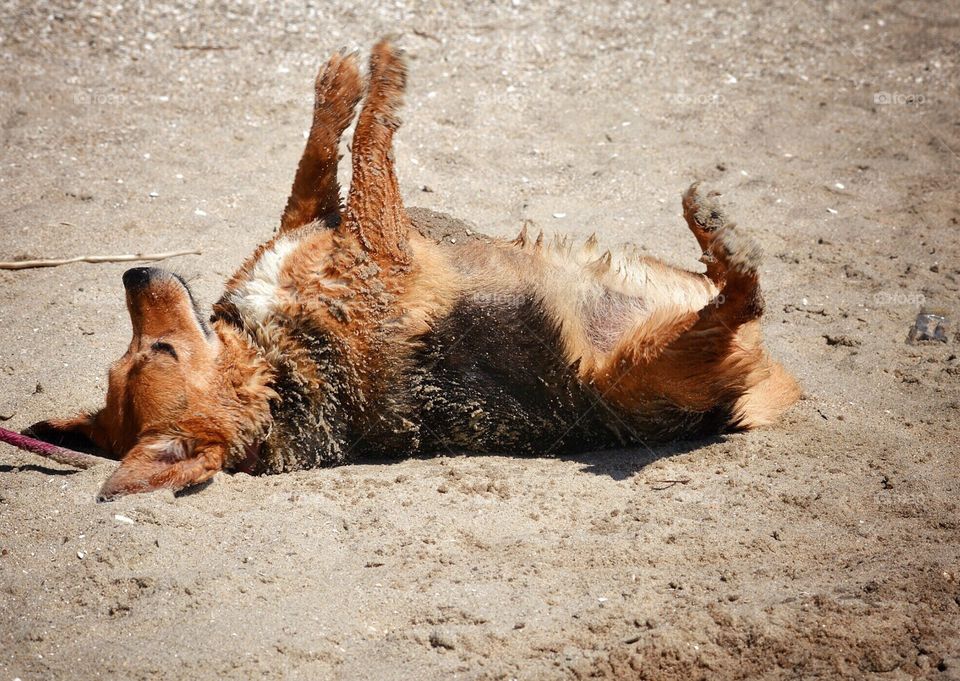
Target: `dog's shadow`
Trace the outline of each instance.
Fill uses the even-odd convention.
[[[520,459],[552,459],[572,462],[579,465],[581,471],[599,476],[605,476],[617,481],[628,480],[656,461],[682,455],[725,440],[723,434],[695,440],[678,441],[650,446],[641,445],[636,447],[550,455],[498,453],[482,453],[447,451],[400,456],[386,456],[362,455],[350,460],[351,464],[389,465],[411,460],[427,461],[443,456],[466,459],[482,459],[496,456]],[[56,468],[39,464],[0,464],[0,474],[7,473],[33,472],[53,476],[69,476],[80,472],[79,470]],[[176,492],[178,497],[188,497],[203,491],[212,484],[211,480]]]
[[[725,439],[721,434],[695,440],[685,440],[651,446],[642,445],[636,448],[607,450],[582,454],[564,455],[555,457],[581,464],[581,471],[609,477],[617,481],[629,479],[651,464],[662,459],[667,459],[698,450],[713,444],[722,443]]]
[[[0,473],[34,472],[52,476],[68,476],[81,472],[80,470],[68,468],[64,469],[35,464],[0,464]]]
[[[649,446],[641,445],[637,447],[541,455],[536,454],[484,453],[444,451],[400,457],[363,455],[351,460],[351,463],[377,465],[395,464],[408,460],[420,460],[427,461],[442,456],[467,459],[484,458],[496,456],[520,459],[552,459],[572,462],[580,465],[581,471],[600,476],[605,476],[618,481],[629,479],[651,464],[659,460],[674,457],[725,441],[723,434],[693,440],[685,440]]]

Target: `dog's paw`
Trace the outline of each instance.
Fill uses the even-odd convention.
[[[325,118],[335,129],[344,130],[349,123],[362,94],[363,85],[355,53],[338,52],[333,54],[325,66],[318,74],[315,86],[315,119]]]
[[[711,255],[725,265],[727,272],[736,272],[755,276],[762,260],[762,250],[757,242],[749,236],[738,230],[735,224],[730,221],[715,233],[711,249]]]
[[[718,202],[719,192],[713,191],[709,192],[705,195],[700,191],[699,182],[694,182],[684,194],[682,203],[685,217],[692,230],[707,234],[711,234],[722,228],[728,223],[728,219]]]

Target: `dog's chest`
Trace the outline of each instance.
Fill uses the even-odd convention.
[[[232,304],[248,329],[256,329],[269,323],[281,304],[284,281],[283,273],[286,261],[300,244],[298,239],[292,236],[279,239],[260,253],[258,258],[248,270],[245,277],[241,278],[225,298]]]
[[[270,433],[261,446],[259,468],[267,472],[282,472],[341,462],[345,455],[350,412],[355,410],[356,380],[355,366],[343,360],[346,355],[343,339],[324,325],[318,315],[312,314],[307,292],[323,289],[322,268],[302,268],[305,253],[310,253],[310,231],[282,237],[267,245],[231,284],[218,305],[218,310],[244,331],[273,370],[272,387],[278,396],[271,404],[272,422]]]

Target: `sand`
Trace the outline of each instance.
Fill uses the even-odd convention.
[[[312,80],[321,61],[342,45],[364,49],[388,32],[409,52],[410,88],[395,151],[405,201],[461,218],[490,235],[513,236],[526,219],[544,230],[636,244],[674,264],[695,268],[698,251],[680,216],[680,193],[696,178],[721,191],[729,213],[764,246],[765,331],[771,351],[800,379],[806,396],[775,428],[711,440],[565,458],[443,455],[258,478],[222,475],[191,495],[159,493],[96,505],[94,495],[110,466],[75,472],[0,444],[0,678],[170,678],[507,679],[960,678],[959,341],[960,6],[952,2],[757,0],[723,4],[654,1],[633,7],[524,0],[459,8],[445,2],[281,3],[274,9],[211,3],[196,11],[176,0],[159,6],[9,4],[2,13],[0,217],[2,259],[199,248],[203,254],[169,261],[208,306],[234,267],[277,226],[309,122]],[[9,429],[100,404],[109,365],[130,338],[118,264],[78,265],[0,273],[0,418]],[[907,345],[908,330],[924,304],[951,318],[946,342]]]

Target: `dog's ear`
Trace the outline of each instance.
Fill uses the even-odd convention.
[[[180,490],[206,481],[223,468],[227,450],[225,444],[201,442],[188,436],[176,435],[160,435],[143,438],[124,457],[119,467],[103,485],[98,495],[98,501],[108,501],[126,495],[163,489]]]
[[[55,445],[83,452],[111,455],[109,448],[98,426],[98,413],[83,412],[73,417],[52,419],[41,421],[23,430],[23,434]]]

